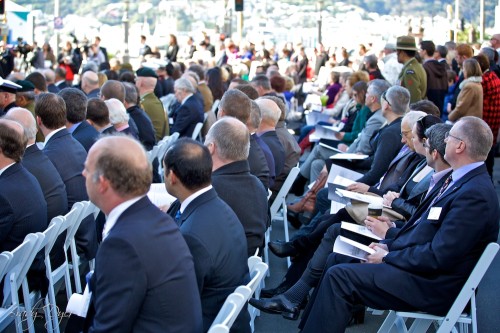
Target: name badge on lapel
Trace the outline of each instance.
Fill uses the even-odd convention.
[[[431,208],[428,215],[427,219],[430,220],[438,220],[440,216],[442,209],[442,207],[431,207]]]

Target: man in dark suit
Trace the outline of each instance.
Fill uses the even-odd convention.
[[[99,80],[98,75],[94,72],[90,70],[82,74],[81,83],[81,88],[82,90],[86,95],[88,99],[93,98],[98,98],[99,96],[100,91]]]
[[[257,249],[262,249],[264,245],[264,235],[267,227],[268,211],[267,192],[263,185],[255,176],[250,173],[247,160],[249,148],[249,134],[246,126],[236,119],[231,117],[224,117],[216,122],[209,131],[205,140],[205,144],[208,148],[212,156],[213,163],[212,184],[221,199],[225,201],[233,210],[242,224],[246,235],[248,251],[247,256],[253,256]]]
[[[47,206],[41,188],[34,176],[29,173],[20,163],[25,149],[25,142],[22,125],[12,120],[0,119],[0,240],[0,252],[13,250],[22,243],[26,235],[30,233],[43,232],[47,226]],[[38,253],[28,275],[28,279],[33,288],[38,289],[45,269],[42,253]],[[3,283],[0,283],[0,300],[3,300]]]
[[[449,309],[488,243],[496,241],[499,229],[498,220],[500,216],[495,190],[484,164],[494,137],[484,120],[473,117],[464,117],[457,122],[445,137],[446,146],[445,157],[453,169],[436,196],[427,207],[420,207],[409,222],[394,237],[381,244],[372,244],[375,253],[367,257],[368,264],[341,264],[346,259],[334,254],[330,261],[338,264],[328,269],[325,273],[309,314],[305,319],[302,332],[344,332],[350,318],[353,305],[360,303],[378,309],[391,309],[401,311],[423,311],[443,316]]]
[[[125,88],[125,97],[124,104],[130,117],[132,118],[136,125],[138,130],[138,136],[140,141],[143,145],[148,151],[152,149],[156,142],[154,128],[151,120],[145,112],[137,105],[138,97],[138,93],[137,88],[134,84],[126,82],[121,82]]]
[[[69,88],[68,84],[66,82],[66,71],[63,67],[59,67],[55,69],[55,78],[54,83],[55,81],[55,86],[60,90],[67,88]]]
[[[174,111],[173,118],[173,125],[171,128],[171,133],[178,132],[181,137],[191,137],[197,123],[204,121],[204,116],[203,105],[194,97],[195,90],[193,86],[187,78],[181,77],[175,81],[174,89],[177,101],[181,104],[178,109]]]
[[[151,185],[152,173],[145,151],[137,141],[127,137],[109,137],[99,140],[90,150],[83,173],[86,179],[86,185],[90,199],[108,216],[103,233],[103,241],[97,254],[95,272],[91,278],[89,286],[93,293],[93,302],[95,309],[95,315],[89,332],[200,332],[202,325],[201,309],[192,257],[188,247],[174,222],[153,205],[146,195]]]
[[[256,176],[263,184],[267,190],[275,179],[274,158],[269,156],[272,160],[273,164],[273,172],[271,173],[267,158],[263,150],[258,141],[262,141],[256,134],[257,129],[260,124],[261,118],[260,110],[257,105],[255,110],[252,104],[252,100],[244,93],[236,89],[230,89],[224,94],[219,105],[219,111],[217,115],[218,120],[225,116],[230,116],[239,120],[246,125],[250,133],[250,146],[248,158],[248,162],[250,167],[250,173]]]
[[[70,210],[74,203],[81,201],[88,200],[88,197],[85,186],[85,181],[82,174],[87,153],[83,147],[67,130],[65,126],[67,121],[65,103],[61,96],[50,93],[39,94],[35,107],[35,111],[38,128],[42,131],[46,139],[43,151],[53,164],[57,170],[66,187],[68,202],[68,207]],[[89,260],[94,258],[97,251],[97,240],[95,220],[90,216],[83,220],[75,236],[78,250],[85,258]]]
[[[248,282],[249,278],[247,259],[247,248],[244,229],[233,210],[219,197],[211,184],[212,162],[209,149],[198,142],[188,138],[184,138],[175,142],[164,157],[165,185],[169,193],[178,198],[181,204],[178,216],[181,231],[193,256],[203,314],[203,331],[207,331],[223,304],[227,296],[239,286]],[[235,332],[250,332],[249,315],[245,305],[231,329]]]
[[[59,92],[58,95],[62,97],[66,105],[66,127],[69,133],[84,147],[87,152],[97,139],[99,132],[86,121],[87,103],[87,98],[81,90],[74,88],[68,88]]]
[[[275,174],[280,175],[285,165],[285,150],[276,133],[276,124],[278,123],[281,113],[280,109],[276,103],[268,99],[263,99],[259,98],[256,101],[261,111],[262,119],[258,131],[258,135],[269,147],[273,155],[275,164]]]

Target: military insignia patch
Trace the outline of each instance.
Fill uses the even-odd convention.
[[[411,69],[408,69],[406,72],[406,74],[415,74],[415,71]]]

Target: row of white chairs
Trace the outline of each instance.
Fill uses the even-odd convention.
[[[92,214],[93,218],[97,217],[99,210],[95,205],[88,201],[74,203],[70,212],[63,216],[58,216],[52,219],[47,229],[43,232],[28,234],[23,243],[11,252],[7,251],[0,254],[0,281],[5,277],[4,300],[0,312],[0,332],[14,320],[17,333],[24,332],[23,323],[25,321],[28,332],[35,333],[33,316],[38,309],[34,309],[35,305],[41,302],[45,315],[47,331],[59,333],[59,312],[56,305],[55,296],[55,285],[64,278],[66,293],[68,300],[72,294],[72,289],[70,269],[73,273],[73,280],[77,292],[81,293],[80,272],[80,259],[76,248],[75,235],[83,219]],[[39,291],[29,292],[26,275],[36,255],[39,251],[43,251],[47,279],[49,283],[47,296],[42,298]],[[63,249],[66,260],[58,267],[53,269],[50,260],[50,253],[54,246],[58,237],[66,231]],[[18,298],[18,289],[22,287],[23,299],[23,307]],[[68,260],[67,251],[71,252],[72,262]],[[92,269],[94,265],[92,260],[89,264]]]
[[[262,282],[268,270],[268,265],[256,254],[248,258],[248,265],[251,279],[248,284],[237,287],[234,292],[229,295],[226,299],[218,314],[214,320],[208,332],[209,333],[228,333],[234,322],[244,306],[252,296],[258,298],[260,294],[260,290],[262,286]],[[250,316],[250,325],[253,333],[254,329],[254,320],[259,314],[258,310],[249,305],[248,309]]]

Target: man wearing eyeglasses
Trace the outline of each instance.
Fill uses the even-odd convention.
[[[447,178],[437,195],[427,207],[421,207],[394,238],[371,246],[377,252],[367,257],[368,264],[342,264],[331,267],[326,271],[304,326],[302,332],[344,332],[349,321],[354,304],[360,303],[373,308],[401,311],[423,311],[436,315],[443,315],[447,313],[487,245],[497,240],[500,214],[496,193],[484,163],[493,139],[491,131],[484,121],[475,117],[464,117],[458,121],[446,135],[445,159],[453,169],[451,176]]]

